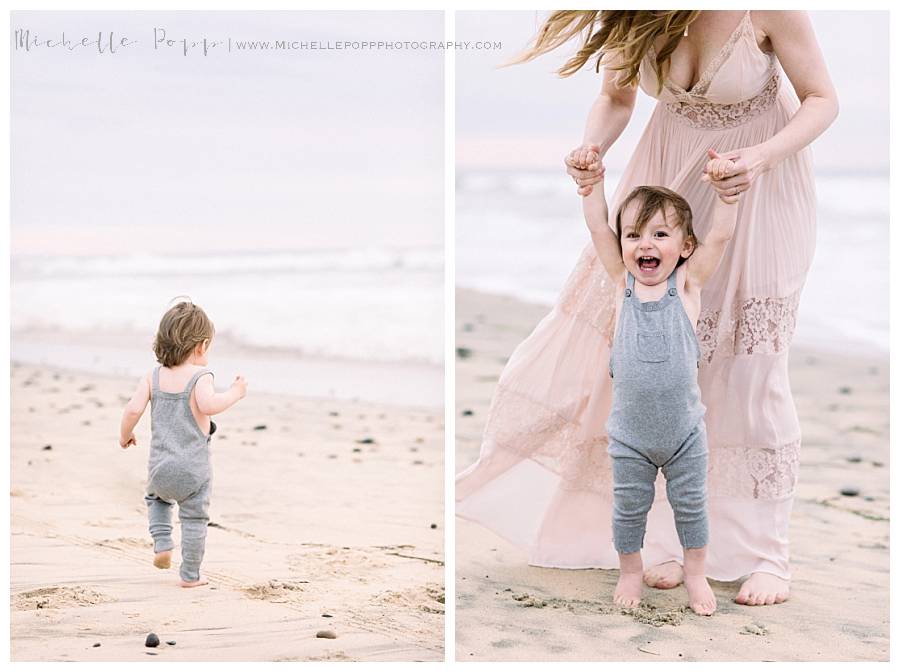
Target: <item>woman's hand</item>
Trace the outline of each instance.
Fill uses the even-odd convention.
[[[708,182],[715,188],[720,198],[727,203],[737,202],[737,196],[750,188],[757,177],[767,169],[765,158],[762,152],[754,147],[748,147],[719,154],[712,149],[708,150],[709,161],[704,169],[704,174],[700,180]],[[734,162],[730,170],[715,174],[711,173],[712,168],[721,165],[719,159]]]
[[[573,179],[578,186],[578,193],[584,197],[593,192],[593,185],[601,181],[605,170],[600,153],[599,146],[595,144],[585,144],[574,149],[565,157],[565,163],[567,167],[567,172]]]

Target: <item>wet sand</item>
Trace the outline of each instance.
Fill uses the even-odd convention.
[[[180,526],[175,515],[173,568],[155,569],[143,497],[149,441],[149,409],[136,430],[138,445],[122,451],[117,442],[120,413],[137,380],[13,363],[11,374],[11,660],[143,661],[151,660],[442,660],[444,635],[443,544],[443,410],[257,393],[251,388],[247,398],[215,419],[219,428],[212,445],[214,475],[206,553],[202,568],[210,585],[186,590],[178,586]],[[156,649],[143,646],[150,631],[163,642]],[[316,637],[320,631],[332,631],[336,639]]]
[[[456,519],[456,660],[577,661],[886,661],[889,651],[889,356],[853,351],[843,354],[815,352],[796,346],[792,349],[790,365],[793,392],[804,432],[800,474],[791,523],[793,583],[790,600],[778,606],[746,607],[732,602],[741,582],[711,582],[720,608],[711,619],[692,614],[683,586],[669,591],[646,588],[641,608],[625,614],[610,603],[617,578],[616,570],[559,570],[527,566],[524,553],[473,522]],[[513,349],[549,310],[545,307],[467,290],[457,290],[457,335],[456,467],[458,472],[477,459],[483,424],[497,378]],[[844,488],[858,489],[856,497],[840,494]]]

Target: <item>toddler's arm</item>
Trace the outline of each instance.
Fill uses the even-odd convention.
[[[728,196],[727,200],[717,194],[711,212],[711,227],[701,245],[686,263],[689,282],[701,288],[717,268],[734,233],[737,219],[739,196]],[[727,173],[734,164],[730,161],[721,158],[716,152],[710,151],[710,158],[705,172],[717,179],[718,175]],[[705,174],[702,181],[710,181]]]
[[[136,445],[136,440],[134,436],[133,431],[143,414],[150,399],[150,392],[149,373],[141,378],[131,398],[127,403],[124,409],[120,425],[120,447],[125,448],[131,445]]]
[[[247,381],[241,376],[237,376],[227,391],[217,393],[214,388],[212,376],[204,375],[198,379],[194,389],[194,393],[198,408],[205,415],[215,415],[221,413],[236,403],[246,395],[247,387]]]
[[[602,178],[594,187],[591,193],[583,197],[583,211],[587,227],[590,233],[593,244],[599,258],[610,277],[616,282],[624,277],[625,269],[620,250],[615,234],[609,225],[609,217],[608,208],[605,197],[604,181]],[[599,161],[599,155],[594,152],[589,152],[587,157],[580,159],[586,166]]]

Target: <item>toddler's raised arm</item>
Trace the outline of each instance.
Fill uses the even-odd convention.
[[[199,377],[194,389],[194,393],[198,408],[204,415],[215,415],[221,413],[236,403],[246,395],[247,387],[247,381],[241,376],[237,376],[229,389],[223,392],[216,392],[213,385],[213,377],[209,375],[204,375]]]
[[[614,281],[618,281],[624,277],[625,269],[619,245],[614,232],[609,225],[609,214],[605,194],[603,174],[601,174],[601,180],[595,184],[591,193],[583,197],[583,212],[586,224],[589,230],[593,244],[599,258],[608,274]],[[599,161],[599,154],[590,149],[584,157],[577,157],[585,166]]]
[[[716,195],[710,215],[712,219],[710,228],[701,245],[686,263],[689,282],[702,287],[717,268],[734,233],[737,219],[739,196],[730,196],[726,198]],[[722,158],[714,151],[710,149],[709,154],[710,158],[707,164],[705,174],[701,179],[708,182],[710,175],[717,179],[719,175],[727,174],[733,166],[733,162]]]

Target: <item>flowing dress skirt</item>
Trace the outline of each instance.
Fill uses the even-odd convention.
[[[813,256],[815,235],[815,201],[811,154],[807,147],[756,178],[751,189],[743,193],[735,235],[718,269],[704,289],[697,333],[702,352],[699,380],[705,406],[710,455],[708,479],[710,532],[707,573],[713,579],[730,581],[760,570],[789,579],[788,528],[799,463],[800,429],[788,379],[788,351],[796,321],[800,293]],[[553,308],[514,352],[500,378],[487,419],[479,460],[456,477],[457,515],[480,523],[527,551],[530,565],[565,568],[617,568],[619,562],[612,543],[612,482],[605,427],[611,399],[608,362],[615,309],[611,282],[588,242]],[[634,185],[664,185],[683,195],[691,205],[695,230],[701,242],[708,229],[714,189],[699,181],[710,148],[725,152],[762,143],[786,125],[799,106],[796,96],[775,77],[769,89],[742,106],[714,105],[703,114],[661,101],[657,106],[611,200],[611,214]],[[644,565],[683,559],[661,474],[645,537]]]

